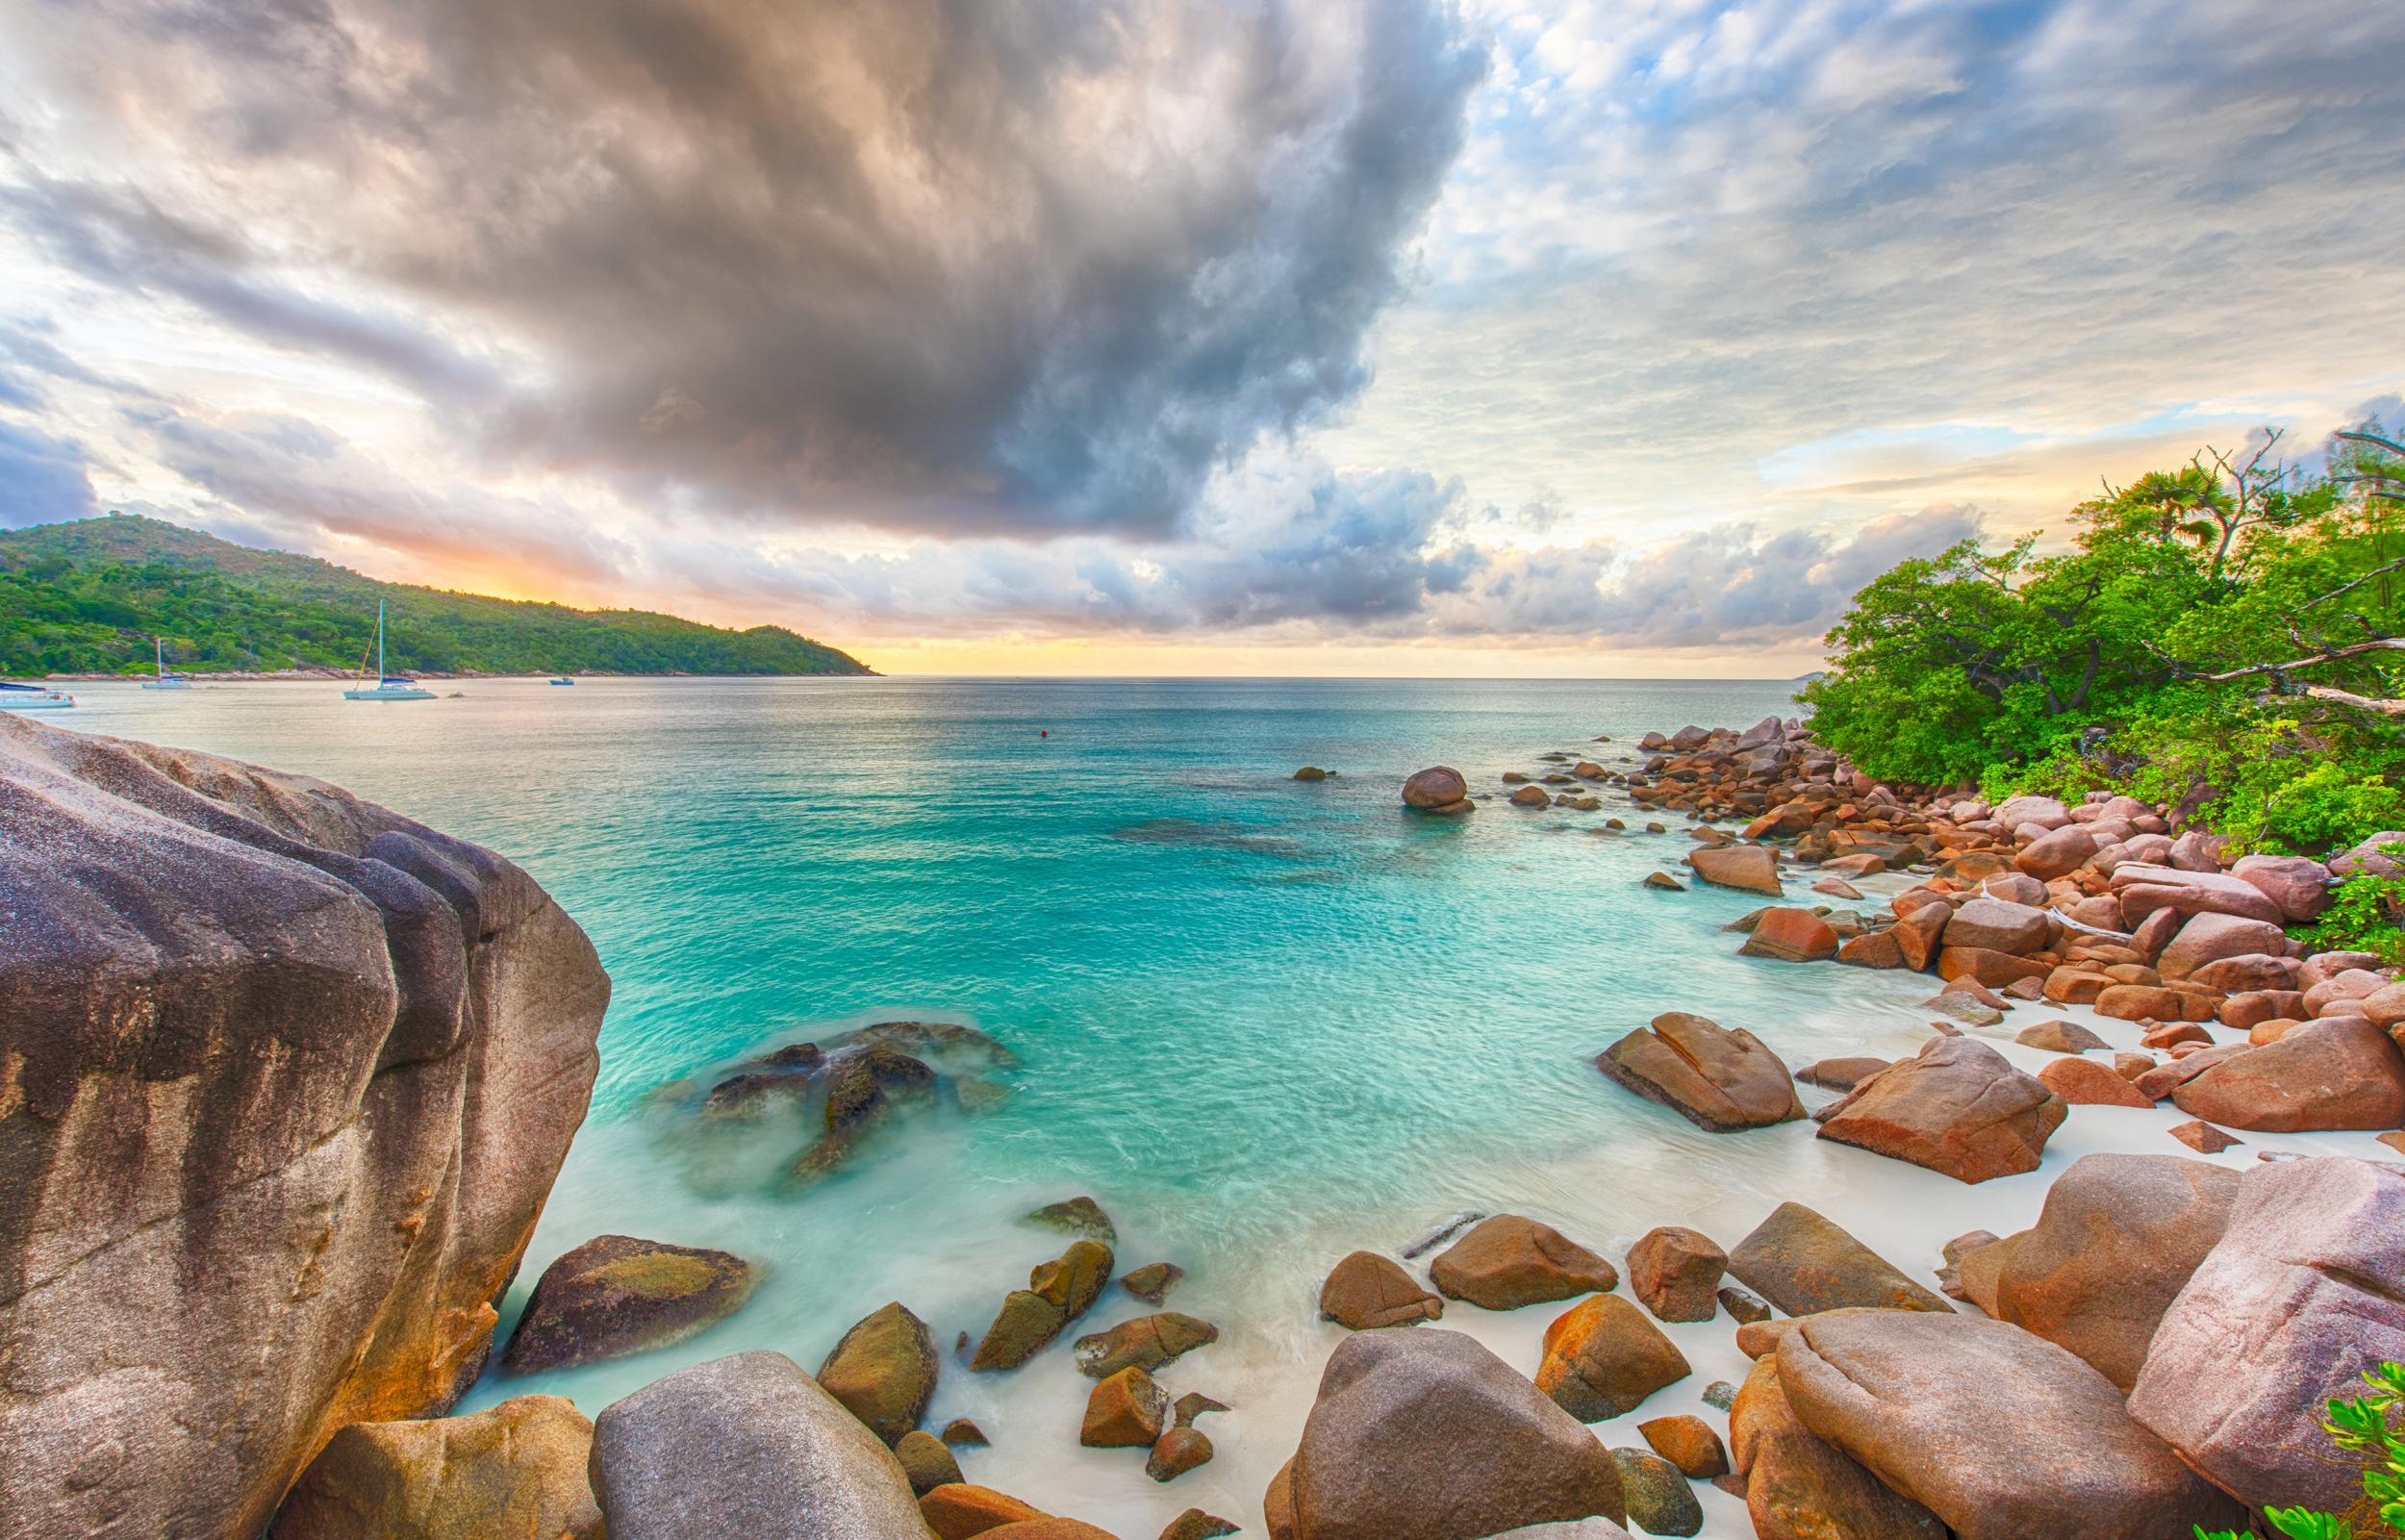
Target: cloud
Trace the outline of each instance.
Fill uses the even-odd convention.
[[[14,527],[89,517],[97,510],[81,445],[72,441],[48,437],[37,431],[0,422],[0,526]]]
[[[378,370],[424,396],[502,467],[599,475],[631,499],[778,524],[868,523],[932,532],[1174,531],[1214,470],[1351,400],[1365,383],[1364,332],[1401,289],[1396,262],[1459,147],[1462,102],[1484,66],[1442,0],[1074,0],[1043,7],[941,0],[867,7],[832,0],[766,7],[723,0],[354,0],[354,4],[221,8],[175,0],[102,0],[57,13],[45,78],[108,151],[108,177],[58,141],[26,146],[3,215],[51,259],[88,279],[189,303],[250,336]]]

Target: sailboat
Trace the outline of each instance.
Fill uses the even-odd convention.
[[[343,698],[350,700],[392,701],[433,699],[435,694],[418,687],[411,677],[391,675],[385,671],[385,602],[380,599],[376,641],[377,681],[373,686],[363,685],[343,691]]]
[[[49,687],[0,681],[0,710],[37,710],[72,708],[76,703],[72,695]]]
[[[154,648],[157,673],[154,681],[144,681],[139,688],[146,690],[188,690],[191,688],[190,679],[179,672],[170,672],[164,668],[164,640],[154,636]]]

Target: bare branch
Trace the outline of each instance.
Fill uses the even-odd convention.
[[[2405,651],[2405,638],[2384,637],[2328,651],[2321,654],[2282,663],[2257,665],[2218,673],[2197,676],[2207,682],[2221,682],[2260,674],[2282,673],[2375,651],[2386,650]]]
[[[2341,587],[2298,605],[2298,611],[2307,610],[2326,601],[2337,597],[2386,572],[2405,567],[2405,557],[2369,570]]]
[[[2401,458],[2405,458],[2405,445],[2378,435],[2366,432],[2342,430],[2333,434],[2336,438],[2375,447]]]
[[[2378,699],[2325,686],[2308,686],[2303,693],[2309,697],[2371,711],[2389,718],[2405,718],[2405,699]]]

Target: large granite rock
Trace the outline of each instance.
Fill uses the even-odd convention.
[[[904,1469],[880,1440],[784,1354],[762,1351],[710,1360],[666,1376],[605,1408],[595,1421],[590,1470],[610,1540],[924,1540],[928,1532]]]
[[[1449,813],[1463,809],[1468,797],[1467,783],[1458,771],[1450,767],[1436,766],[1415,772],[1404,784],[1401,796],[1406,805],[1420,811]]]
[[[1759,1540],[1946,1540],[1946,1528],[1930,1510],[1887,1488],[1864,1467],[1810,1430],[1798,1418],[1783,1391],[1774,1356],[1756,1362],[1731,1407],[1731,1446],[1737,1473],[1744,1477],[1748,1513]]]
[[[586,937],[526,873],[500,857],[311,780],[202,755],[57,729],[0,713],[0,1340],[9,1344],[0,1426],[0,1507],[12,1536],[257,1533],[292,1478],[339,1427],[443,1411],[485,1361],[496,1317],[490,1303],[513,1275],[589,1098],[608,982]]]
[[[1993,1048],[1971,1038],[1943,1036],[1929,1040],[1914,1057],[1901,1060],[1865,1080],[1819,1114],[1819,1136],[1921,1165],[1969,1184],[2037,1169],[2047,1139],[2068,1114],[2065,1102],[2038,1079],[2018,1070]]]
[[[2316,1157],[2256,1167],[2241,1177],[2224,1233],[2164,1316],[2129,1401],[2130,1411],[2220,1486],[2252,1504],[2281,1503],[2344,1514],[2359,1498],[2359,1459],[2339,1455],[2319,1426],[2332,1396],[2355,1394],[2361,1373],[2384,1361],[2405,1361],[2405,1175],[2347,1157]]]
[[[744,1258],[722,1250],[679,1246],[619,1235],[603,1235],[557,1257],[541,1275],[502,1357],[506,1369],[520,1373],[556,1369],[672,1345],[693,1337],[741,1307],[757,1284],[759,1271]]]
[[[2240,1179],[2236,1172],[2208,1162],[2176,1156],[2095,1153],[2078,1159],[2049,1188],[2036,1226],[1966,1254],[1961,1272],[1966,1294],[1990,1315],[2019,1325],[2077,1354],[2125,1393],[2134,1384],[2163,1314],[2222,1234]]]
[[[1479,1223],[1438,1256],[1430,1266],[1430,1278],[1443,1294],[1492,1310],[1507,1310],[1613,1289],[1619,1280],[1616,1271],[1607,1259],[1568,1239],[1553,1227],[1518,1215],[1498,1215]]]
[[[469,1416],[352,1425],[339,1431],[310,1464],[282,1504],[267,1540],[454,1540],[466,1536],[507,1536],[534,1540],[603,1540],[603,1524],[586,1475],[594,1429],[571,1402],[560,1397],[526,1395]]]
[[[1778,872],[1777,852],[1768,846],[1748,845],[1702,846],[1684,858],[1703,881],[1713,885],[1778,896],[1782,890]]]
[[[1953,1307],[1941,1297],[1911,1279],[1833,1222],[1805,1205],[1784,1202],[1730,1253],[1727,1272],[1789,1315],[1798,1316],[1849,1307],[1951,1312]]]
[[[1806,1114],[1785,1063],[1748,1030],[1724,1028],[1702,1016],[1672,1011],[1655,1018],[1649,1027],[1631,1032],[1598,1056],[1594,1063],[1608,1078],[1638,1095],[1669,1106],[1708,1131],[1730,1132],[1800,1119]]]
[[[2393,1129],[2405,1124],[2405,1055],[2385,1032],[2362,1017],[2336,1017],[2303,1023],[2269,1043],[2222,1059],[2186,1080],[2171,1093],[2175,1104],[2191,1115],[2227,1127],[2272,1132]]]
[[[1520,1375],[1477,1342],[1457,1332],[1426,1326],[1410,1332],[1366,1332],[1347,1338],[1330,1356],[1294,1457],[1274,1482],[1265,1507],[1269,1532],[1298,1540],[1481,1540],[1519,1527],[1602,1516],[1619,1524],[1627,1518],[1618,1469],[1602,1444]]]
[[[2245,1527],[2242,1510],[2188,1468],[2170,1447],[2129,1416],[2119,1390],[2072,1353],[2010,1324],[1967,1316],[1847,1310],[1802,1321],[1781,1340],[1775,1359],[1782,1388],[1805,1426],[1872,1471],[1885,1484],[1936,1513],[1960,1540],[2167,1540],[2204,1528]]]

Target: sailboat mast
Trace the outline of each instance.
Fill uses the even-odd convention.
[[[385,601],[380,598],[377,644],[378,667],[377,675],[380,684],[386,674],[384,644],[385,615]]]

